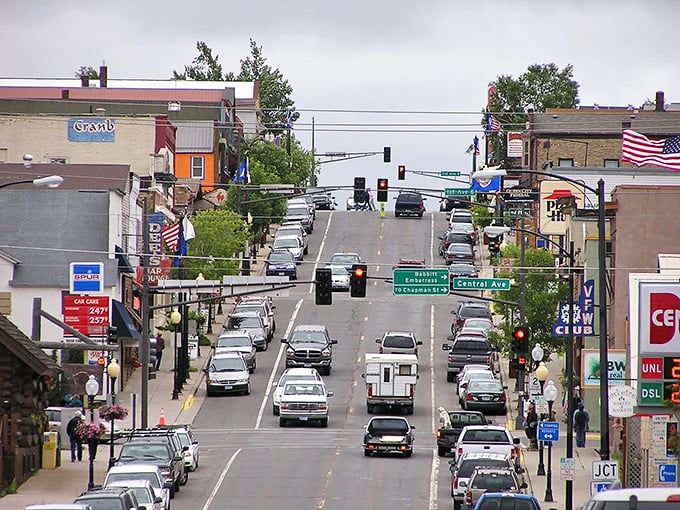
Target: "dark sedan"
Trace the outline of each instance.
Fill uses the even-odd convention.
[[[467,262],[472,263],[474,260],[474,253],[473,248],[469,244],[457,243],[453,243],[448,246],[444,256],[446,264],[451,264],[455,262]]]
[[[467,232],[461,231],[447,231],[439,237],[440,241],[439,246],[439,253],[442,257],[445,256],[446,251],[449,245],[454,243],[474,245],[474,240],[471,235]]]
[[[465,410],[477,410],[486,413],[506,414],[506,398],[505,391],[507,387],[503,386],[500,381],[488,380],[470,380],[467,387],[464,404]]]
[[[266,276],[287,276],[293,280],[297,279],[297,271],[296,262],[291,253],[287,250],[274,250],[269,255],[265,262],[267,267],[266,272]]]
[[[451,288],[453,291],[453,282],[454,278],[462,277],[465,278],[478,278],[478,272],[475,266],[471,264],[453,263],[449,265],[449,275]]]

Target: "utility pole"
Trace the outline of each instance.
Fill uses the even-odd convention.
[[[140,398],[141,396],[141,428],[148,428],[148,392],[150,349],[149,331],[150,327],[150,314],[149,301],[150,297],[149,280],[149,230],[147,210],[148,202],[145,196],[142,202],[143,211],[142,214],[142,263],[143,267],[142,276],[142,294],[141,313],[142,327],[140,345],[141,381]]]
[[[525,228],[524,203],[522,203],[520,225],[520,264],[519,283],[520,287],[519,306],[519,321],[520,325],[525,325],[526,299],[525,301],[526,286],[525,253],[526,236],[524,232]],[[525,396],[525,374],[524,370],[517,370],[517,385],[519,389],[518,412],[516,419],[515,428],[520,430],[523,428]]]

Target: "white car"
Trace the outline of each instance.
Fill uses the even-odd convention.
[[[350,286],[350,274],[344,266],[333,265],[329,266],[331,270],[331,276],[332,290],[349,290]]]
[[[286,236],[291,236],[289,235],[297,236],[301,238],[303,242],[304,254],[308,254],[308,241],[309,237],[304,228],[300,222],[286,222],[277,228],[276,232],[275,237]]]
[[[155,492],[149,481],[140,479],[135,480],[122,480],[109,483],[106,487],[121,487],[128,488],[134,495],[139,505],[144,507],[148,510],[167,510],[163,505],[163,499],[155,494]]]
[[[322,377],[315,368],[294,368],[285,369],[278,382],[274,383],[275,389],[272,394],[273,406],[273,415],[278,416],[279,414],[279,408],[285,384],[288,380],[298,380],[323,381]]]
[[[228,353],[215,353],[210,359],[208,363],[208,367],[204,369],[206,376],[206,395],[209,397],[219,393],[239,393],[247,395],[251,394],[250,372],[243,357],[239,353],[232,352]]]
[[[293,256],[297,263],[301,262],[303,260],[304,250],[303,242],[300,237],[294,235],[292,236],[285,235],[280,237],[276,236],[272,244],[272,250],[277,250],[284,249],[289,251]]]
[[[200,455],[199,444],[193,435],[190,426],[182,426],[180,427],[173,427],[179,439],[183,449],[183,455],[186,468],[190,471],[195,471],[199,465]],[[184,450],[185,446],[188,449]]]
[[[334,394],[326,390],[324,383],[320,381],[288,380],[284,386],[279,409],[279,426],[283,427],[292,421],[304,423],[315,421],[319,422],[320,426],[324,428],[328,426],[328,417],[329,413],[328,398]]]
[[[247,365],[251,374],[256,370],[256,349],[251,334],[246,330],[234,330],[230,331],[222,332],[215,341],[214,350],[215,354],[220,354],[230,352],[236,352],[241,354]]]
[[[156,496],[160,497],[162,501],[162,508],[166,510],[170,509],[170,487],[165,485],[163,476],[158,466],[154,464],[140,463],[131,463],[113,466],[109,469],[104,480],[104,486],[122,481],[135,480],[145,480],[150,483]]]

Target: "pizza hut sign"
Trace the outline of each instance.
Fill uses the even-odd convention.
[[[639,343],[640,353],[680,353],[680,285],[673,283],[641,283],[640,288],[639,316],[640,318]]]

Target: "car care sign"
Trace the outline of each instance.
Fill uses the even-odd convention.
[[[639,405],[663,405],[663,400],[669,400],[680,404],[680,324],[680,284],[673,282],[640,282],[639,293]]]

